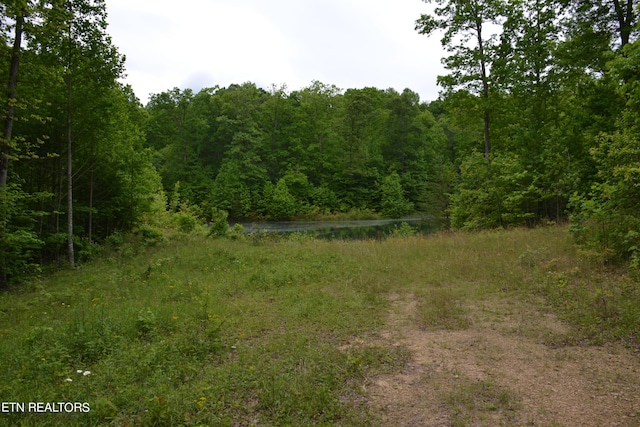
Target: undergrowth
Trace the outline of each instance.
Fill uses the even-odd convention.
[[[73,271],[58,272],[13,292],[0,294],[0,402],[87,402],[91,409],[89,413],[1,413],[0,425],[142,425],[374,425],[379,422],[366,403],[365,380],[376,374],[399,372],[411,357],[403,348],[347,345],[356,338],[370,343],[385,323],[391,293],[411,293],[416,296],[421,327],[466,328],[469,323],[463,308],[475,300],[502,294],[544,296],[548,304],[574,326],[568,340],[622,340],[637,346],[640,317],[640,291],[633,273],[607,268],[574,248],[562,226],[542,229],[397,237],[381,241],[320,241],[300,236],[290,239],[249,238],[215,239],[201,235],[180,235],[144,248],[125,243],[108,255]],[[513,408],[510,396],[483,384],[466,388],[489,404]],[[461,392],[450,398],[460,410],[460,421],[473,412]]]

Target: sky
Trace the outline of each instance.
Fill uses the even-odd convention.
[[[438,36],[427,37],[414,31],[416,20],[430,9],[422,0],[114,0],[107,0],[108,30],[113,42],[126,57],[127,78],[123,81],[132,86],[138,98],[145,104],[150,94],[163,92],[176,87],[198,91],[202,88],[252,82],[265,89],[285,85],[291,91],[309,86],[314,79],[343,89],[369,87],[382,89],[393,88],[400,92],[406,87],[418,93],[422,101],[431,101],[438,97],[437,75],[444,73],[440,58],[444,55]]]

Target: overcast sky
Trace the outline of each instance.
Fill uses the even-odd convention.
[[[407,87],[419,93],[422,101],[437,99],[436,76],[444,72],[439,59],[443,56],[439,38],[420,35],[414,30],[415,20],[428,11],[428,5],[418,0],[107,0],[109,33],[122,54],[126,55],[127,81],[144,104],[150,94],[162,92],[176,87],[198,90],[215,85],[223,86],[250,81],[267,90],[272,84],[286,84],[289,90],[301,89],[316,80],[344,89],[371,86],[381,89],[394,88],[400,92]]]

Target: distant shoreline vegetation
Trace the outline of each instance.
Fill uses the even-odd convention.
[[[416,234],[432,234],[436,229],[434,222],[418,218],[407,218],[405,219],[351,220],[337,221],[310,221],[262,222],[240,223],[246,233],[250,235],[257,233],[272,233],[286,235],[297,233],[320,239],[359,239],[382,238],[394,236],[408,236]]]

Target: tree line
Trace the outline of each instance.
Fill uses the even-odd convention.
[[[212,207],[225,210],[233,219],[285,219],[325,216],[343,212],[399,217],[415,210],[427,210],[427,202],[437,199],[435,189],[444,181],[446,136],[417,94],[406,88],[401,94],[392,89],[383,90],[372,88],[342,90],[317,81],[300,90],[289,91],[284,87],[273,86],[268,90],[258,88],[252,83],[205,89],[195,94],[190,90],[175,89],[152,96],[146,108],[149,118],[146,128],[147,144],[154,153],[153,161],[162,178],[163,186],[177,210],[183,204],[194,206],[206,216]]]
[[[448,73],[438,78],[442,96],[428,107],[447,134],[454,153],[452,159],[457,171],[448,209],[453,227],[473,229],[571,219],[571,232],[579,242],[603,255],[605,260],[630,259],[635,266],[640,265],[639,180],[639,79],[638,5],[637,1],[603,0],[425,0],[434,7],[432,13],[422,15],[416,22],[416,31],[429,36],[439,35],[448,55],[442,60]]]
[[[8,0],[0,2],[0,61],[7,90],[4,100],[4,128],[0,143],[0,287],[19,280],[48,262],[66,259],[72,267],[78,258],[86,258],[99,242],[116,230],[130,229],[151,209],[157,193],[161,190],[159,177],[151,162],[151,152],[145,148],[143,125],[146,115],[130,88],[117,83],[124,73],[124,59],[113,45],[107,31],[105,2],[101,0],[62,0],[46,1]]]
[[[570,220],[577,240],[611,259],[628,259],[640,265],[639,166],[638,5],[632,0],[469,0],[432,0],[434,8],[415,22],[418,33],[440,36],[449,56],[442,59],[448,73],[437,78],[442,91],[437,100],[423,103],[411,89],[343,89],[317,81],[304,88],[291,90],[285,86],[259,87],[250,82],[198,91],[175,89],[152,95],[146,106],[141,105],[130,87],[121,84],[125,60],[108,37],[105,0],[4,0],[0,2],[0,64],[6,89],[3,133],[0,139],[0,288],[37,270],[47,262],[66,260],[70,265],[91,255],[98,245],[117,232],[168,226],[167,214],[185,221],[212,221],[224,214],[234,219],[284,219],[332,217],[338,214],[399,217],[419,211],[456,228],[478,229]]]

